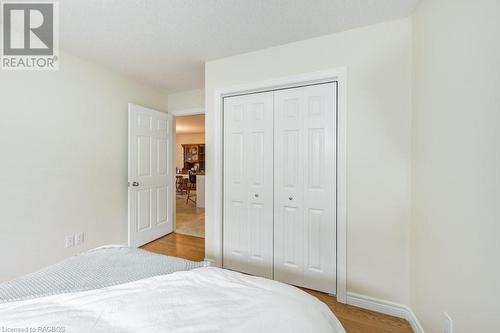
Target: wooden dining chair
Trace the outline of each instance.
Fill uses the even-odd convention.
[[[196,192],[196,184],[189,182],[189,179],[185,179],[186,189],[187,196],[186,199],[186,204],[189,204],[189,201],[193,202],[196,206],[196,201],[197,197]]]
[[[185,193],[183,191],[182,184],[183,176],[177,175],[176,178],[176,192],[177,194],[181,194]]]

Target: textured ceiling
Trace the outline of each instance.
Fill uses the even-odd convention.
[[[408,16],[413,10],[418,0],[65,0],[60,2],[60,27],[61,49],[110,67],[130,77],[168,92],[200,88],[204,86],[204,62],[224,57],[345,30],[352,28]]]
[[[192,116],[181,116],[175,117],[176,123],[176,134],[201,133],[205,133],[205,115],[194,115]]]

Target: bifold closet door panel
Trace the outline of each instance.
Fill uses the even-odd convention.
[[[273,92],[266,92],[247,95],[224,98],[224,163],[223,234],[223,266],[226,268],[273,279],[273,122]]]
[[[275,107],[274,216],[274,279],[287,283],[331,293],[336,293],[336,88],[336,83],[322,84],[275,91]]]

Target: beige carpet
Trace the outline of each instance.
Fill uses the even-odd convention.
[[[201,208],[196,208],[195,204],[190,201],[187,205],[186,202],[185,196],[177,197],[176,204],[176,233],[198,237],[205,237],[205,223],[204,219],[205,215],[205,209]]]

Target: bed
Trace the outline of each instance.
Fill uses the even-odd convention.
[[[0,327],[17,332],[177,332],[327,332],[345,333],[340,323],[324,303],[297,288],[274,281],[209,266],[204,262],[196,262],[155,254],[142,250],[115,246],[99,248],[65,260],[58,264],[9,282],[0,283]]]

